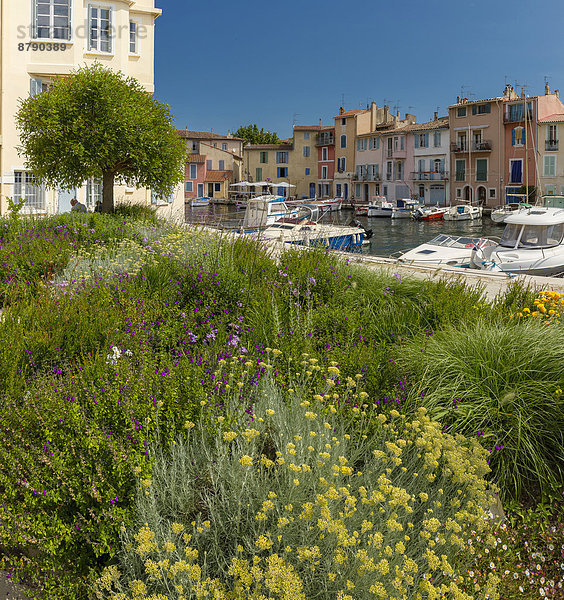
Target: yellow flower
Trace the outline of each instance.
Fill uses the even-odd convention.
[[[234,440],[237,437],[237,433],[232,431],[230,432],[224,432],[223,435],[223,439],[226,441],[230,442]]]
[[[253,462],[253,458],[247,455],[243,455],[239,460],[240,463],[244,466],[252,466]]]

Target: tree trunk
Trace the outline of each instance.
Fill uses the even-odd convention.
[[[115,173],[112,171],[104,171],[103,174],[102,206],[102,213],[112,213],[114,210],[114,187]]]

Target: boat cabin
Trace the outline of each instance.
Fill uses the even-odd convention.
[[[530,210],[521,212],[507,217],[505,221],[506,227],[498,245],[504,248],[521,249],[538,249],[549,248],[561,245],[564,241],[564,209],[550,208],[534,208]]]

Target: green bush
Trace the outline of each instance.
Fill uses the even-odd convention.
[[[157,447],[151,476],[140,472],[134,525],[124,532],[119,564],[107,569],[97,584],[97,598],[125,599],[133,598],[192,599],[210,597],[221,599],[279,598],[284,600],[375,598],[437,598],[446,592],[461,600],[473,598],[460,591],[462,562],[458,556],[471,530],[483,532],[489,528],[485,513],[491,499],[483,476],[488,472],[484,451],[477,442],[442,433],[440,424],[431,421],[422,408],[412,422],[392,411],[392,422],[365,404],[354,409],[352,422],[342,416],[337,402],[347,400],[363,402],[367,394],[358,391],[354,379],[336,385],[340,370],[333,366],[320,372],[332,394],[313,394],[304,388],[280,390],[270,378],[263,388],[251,418],[240,411],[210,411],[184,442],[181,438],[166,451]],[[496,577],[491,577],[479,597],[495,598]]]
[[[438,332],[424,341],[414,341],[402,350],[403,363],[413,382],[408,407],[426,406],[432,418],[442,421],[448,431],[461,433],[469,437],[479,436],[490,452],[490,462],[495,480],[506,499],[526,496],[561,488],[564,472],[564,401],[561,390],[564,383],[564,328],[534,323],[494,324],[482,320],[476,324]]]

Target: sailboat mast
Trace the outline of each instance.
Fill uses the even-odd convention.
[[[524,105],[525,117],[525,122],[524,120],[525,125],[524,129],[525,141],[525,172],[526,202],[529,202],[528,177],[528,142],[527,119],[527,98],[525,93]]]

